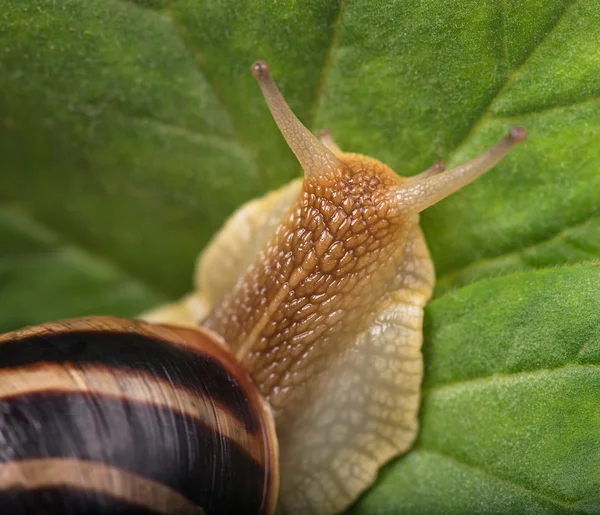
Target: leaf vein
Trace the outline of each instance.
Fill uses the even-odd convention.
[[[346,0],[339,0],[338,11],[332,27],[332,33],[330,41],[330,45],[327,51],[323,66],[321,70],[319,82],[315,94],[315,98],[307,126],[314,131],[317,117],[323,98],[328,73],[330,69],[334,51],[338,44],[339,32],[342,23],[344,10],[346,4]]]
[[[23,228],[26,234],[39,233],[46,235],[53,240],[52,246],[45,251],[40,249],[18,256],[19,265],[28,260],[34,261],[46,259],[54,254],[57,258],[68,253],[80,257],[81,265],[94,275],[98,276],[100,271],[104,272],[111,271],[115,277],[122,277],[126,282],[138,286],[149,294],[159,299],[166,299],[171,298],[166,293],[158,290],[123,267],[107,255],[102,255],[96,252],[90,253],[85,247],[72,241],[65,241],[64,237],[38,221],[29,213],[6,206],[0,206],[0,212],[4,218],[13,221],[16,226]],[[0,260],[0,264],[11,263],[17,256],[8,256]],[[31,232],[26,230],[32,228]]]
[[[514,83],[515,79],[523,70],[542,45],[557,28],[568,12],[577,2],[577,0],[573,0],[563,11],[554,24],[544,35],[542,39],[534,46],[519,66],[507,73],[505,80],[497,89],[483,110],[481,114],[475,121],[462,139],[449,154],[448,163],[459,153],[460,149],[464,146],[479,129],[486,119],[489,117],[494,105],[509,87]]]
[[[129,5],[146,12],[150,11],[158,15],[163,17],[170,22],[175,32],[182,42],[196,64],[198,71],[210,87],[229,119],[236,139],[246,155],[248,161],[252,163],[253,170],[256,170],[257,176],[263,181],[263,188],[265,188],[265,179],[258,164],[255,156],[251,151],[241,134],[239,121],[234,111],[229,104],[225,102],[221,93],[215,82],[211,77],[206,68],[199,49],[193,44],[189,36],[187,28],[178,19],[176,15],[171,9],[170,4],[160,8],[154,8],[150,6],[144,6],[137,3],[133,0],[122,0]]]
[[[574,504],[563,501],[524,486],[506,478],[497,475],[481,466],[465,462],[449,454],[438,450],[425,447],[416,447],[415,451],[431,454],[446,460],[459,467],[464,469],[473,470],[498,482],[517,492],[546,501],[562,509],[572,512],[574,511]]]
[[[247,160],[252,171],[258,172],[255,162],[249,158],[248,153],[236,142],[219,135],[209,134],[202,133],[183,126],[177,125],[155,118],[147,116],[131,115],[124,115],[130,119],[145,124],[152,125],[161,130],[168,133],[172,133],[190,140],[204,143],[231,153],[235,153]]]
[[[513,114],[508,114],[504,115],[500,114],[489,116],[496,120],[510,120],[522,118],[527,116],[544,114],[565,109],[583,107],[600,101],[600,96],[593,95],[578,101],[561,104],[562,103],[544,106],[538,109],[534,109],[523,111]]]
[[[600,364],[594,363],[583,364],[579,363],[566,363],[560,366],[540,369],[522,370],[511,373],[496,373],[486,376],[476,377],[442,384],[422,389],[422,395],[425,396],[459,388],[472,388],[482,384],[492,383],[498,380],[506,380],[513,381],[525,376],[534,377],[542,376],[561,371],[569,371],[594,370],[600,372]]]
[[[488,264],[501,261],[511,257],[515,257],[523,260],[527,259],[525,255],[531,251],[556,241],[563,239],[569,243],[572,243],[565,238],[572,232],[594,223],[600,223],[600,217],[592,217],[579,224],[567,227],[546,238],[533,243],[528,246],[522,247],[517,250],[494,256],[483,258],[473,262],[456,271],[445,274],[439,278],[438,283],[445,282],[451,282],[461,275],[470,270],[475,269],[484,264]],[[447,292],[435,299],[438,300],[451,292]]]

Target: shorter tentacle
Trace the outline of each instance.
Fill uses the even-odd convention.
[[[319,138],[322,144],[326,146],[330,150],[337,156],[341,155],[343,152],[339,146],[335,142],[333,138],[329,129],[322,129],[319,134]]]
[[[416,175],[407,178],[412,181],[415,181],[427,178],[438,174],[445,171],[446,167],[445,162],[439,161],[433,165],[429,168],[422,172]]]

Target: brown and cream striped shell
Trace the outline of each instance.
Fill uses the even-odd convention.
[[[0,512],[4,514],[94,513],[231,515],[240,513],[240,505],[252,514],[267,514],[273,511],[278,482],[277,445],[271,415],[250,378],[212,334],[203,330],[162,326],[116,318],[97,317],[61,321],[0,336]]]

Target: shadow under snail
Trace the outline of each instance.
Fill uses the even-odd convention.
[[[103,316],[60,321],[16,331],[0,337],[0,504],[3,513],[52,513],[259,514],[276,513],[328,515],[342,511],[373,482],[380,465],[408,450],[416,437],[423,365],[421,353],[423,308],[433,292],[434,270],[419,223],[419,212],[467,185],[501,160],[515,144],[527,138],[524,128],[513,128],[500,142],[469,162],[445,172],[441,163],[416,176],[405,179],[374,158],[342,152],[325,131],[318,140],[294,116],[271,79],[266,62],[257,62],[251,67],[276,122],[304,170],[304,178],[240,208],[198,259],[195,291],[179,301],[143,315],[144,322]]]

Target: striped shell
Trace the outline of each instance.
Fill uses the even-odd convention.
[[[155,325],[117,318],[95,317],[56,322],[0,336],[0,505],[2,514],[42,513],[229,514],[239,513],[266,514],[273,512],[278,482],[277,444],[270,412],[247,375],[208,331]]]

